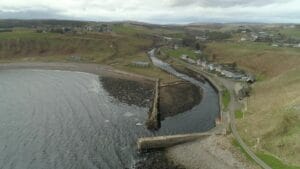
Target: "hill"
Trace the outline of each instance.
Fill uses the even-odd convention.
[[[215,62],[235,62],[241,67],[257,75],[259,81],[254,84],[252,94],[247,103],[247,109],[244,118],[238,120],[238,127],[241,134],[244,139],[258,154],[269,154],[279,159],[284,163],[291,166],[300,166],[300,104],[300,48],[276,48],[264,43],[245,42],[243,43],[221,43],[215,42],[208,45],[206,51],[210,56],[214,55]],[[265,161],[269,156],[265,156],[261,155]]]

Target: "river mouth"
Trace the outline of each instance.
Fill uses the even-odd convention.
[[[135,147],[137,138],[141,137],[159,135],[187,133],[206,131],[214,127],[214,121],[219,111],[214,110],[216,114],[211,113],[210,107],[214,107],[214,102],[212,102],[203,109],[202,102],[189,111],[171,118],[167,118],[163,121],[161,130],[153,133],[147,130],[143,124],[147,119],[148,106],[139,105],[141,106],[125,104],[113,97],[103,88],[103,84],[97,75],[86,73],[49,70],[0,70],[0,117],[0,168],[28,168],[121,168],[129,168],[133,165],[134,161],[139,160]],[[206,98],[211,92],[204,92]]]

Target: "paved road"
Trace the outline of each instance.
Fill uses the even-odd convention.
[[[237,104],[238,106],[238,102],[234,96],[234,85],[227,85],[231,83],[229,82],[225,83],[223,83],[228,90],[229,90],[231,98],[231,101],[228,108],[229,113],[230,117],[230,125],[232,132],[233,135],[238,142],[248,155],[258,164],[264,169],[273,169],[263,161],[252,152],[251,150],[242,139],[240,135],[237,130],[236,125],[235,116],[234,112],[238,109]],[[225,79],[221,81],[228,81],[230,80]]]
[[[234,87],[236,82],[233,81],[228,79],[222,78],[215,78],[215,80],[219,81],[223,86],[229,90],[231,98],[231,100],[228,107],[228,113],[224,113],[227,114],[229,114],[230,121],[230,125],[233,135],[238,142],[248,155],[259,165],[264,169],[273,169],[254,154],[251,150],[245,143],[242,139],[237,130],[234,112],[239,109],[241,108],[241,104],[238,102],[236,96],[235,98],[235,94]],[[202,72],[202,70],[197,66],[186,63],[179,60],[176,60],[188,67],[198,72]]]

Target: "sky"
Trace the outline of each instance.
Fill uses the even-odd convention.
[[[0,19],[63,19],[78,20],[101,21],[136,21],[163,24],[176,24],[199,23],[221,23],[244,22],[267,23],[300,23],[300,0],[0,0]]]

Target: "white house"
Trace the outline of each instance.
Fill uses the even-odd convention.
[[[192,64],[196,64],[196,61],[194,59],[188,58],[187,57],[187,62],[188,62]]]
[[[245,41],[248,40],[244,37],[243,37],[239,40],[241,41]]]
[[[193,52],[196,54],[202,54],[202,51],[201,50],[197,50]]]
[[[207,66],[208,70],[213,71],[215,68],[213,64],[208,64]]]
[[[222,70],[221,73],[222,75],[229,78],[233,78],[235,75],[235,74],[231,72],[226,70]]]
[[[300,43],[293,46],[296,48],[300,48]]]
[[[220,74],[222,70],[222,66],[218,65],[219,66],[215,66],[215,71],[220,72]]]
[[[195,39],[201,41],[206,41],[207,39],[207,37],[203,36],[196,36]]]
[[[183,54],[182,56],[181,54],[181,59],[183,60],[187,60],[188,56],[188,55]]]

